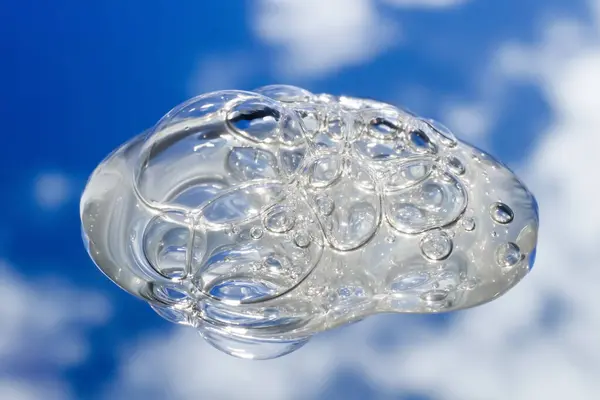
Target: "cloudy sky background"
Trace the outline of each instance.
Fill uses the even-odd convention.
[[[63,0],[48,2],[26,0],[0,4],[0,170],[2,218],[0,226],[0,399],[24,400],[121,399],[233,399],[530,400],[597,399],[600,395],[600,267],[600,189],[597,172],[600,143],[600,0],[275,0],[204,2],[126,1],[83,2]],[[212,349],[192,330],[171,325],[103,277],[86,255],[79,235],[78,202],[85,180],[97,163],[116,146],[154,123],[173,106],[196,94],[215,89],[249,89],[269,83],[292,83],[313,91],[377,98],[441,120],[462,137],[493,153],[519,173],[538,198],[542,222],[536,266],[531,274],[504,297],[477,309],[439,316],[384,315],[316,337],[303,349],[280,359],[257,362],[238,360]]]

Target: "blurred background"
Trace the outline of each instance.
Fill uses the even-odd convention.
[[[600,216],[596,145],[600,145],[600,0],[325,0],[187,1],[131,0],[79,1],[0,1],[0,204],[0,400],[143,399],[236,399],[517,400],[600,399]],[[155,123],[169,109],[193,95],[219,89],[249,89],[272,83],[294,84],[312,91],[372,98],[407,107],[418,114],[439,119],[463,138],[494,154],[517,172],[538,198],[542,221],[536,268],[517,287],[493,303],[467,311],[435,316],[382,315],[315,337],[307,346],[289,356],[269,361],[240,361],[211,348],[190,328],[180,328],[161,319],[146,304],[121,291],[98,271],[86,254],[79,233],[79,196],[92,169],[115,147]]]

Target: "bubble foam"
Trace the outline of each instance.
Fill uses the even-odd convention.
[[[149,302],[157,313],[171,322],[192,326],[215,347],[237,357],[255,359],[276,358],[302,347],[313,334],[381,312],[434,313],[473,307],[499,297],[523,278],[533,266],[537,244],[538,212],[535,198],[509,169],[489,155],[457,139],[447,127],[384,103],[363,99],[314,94],[294,86],[274,85],[251,91],[221,91],[198,96],[171,110],[151,129],[119,147],[95,169],[80,200],[83,235],[91,258],[108,277],[126,291]]]

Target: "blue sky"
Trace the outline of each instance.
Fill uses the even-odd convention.
[[[600,47],[600,2],[591,0],[329,0],[270,0],[213,2],[121,1],[85,2],[4,1],[0,7],[0,179],[3,185],[0,260],[0,398],[23,399],[311,399],[391,399],[400,400],[475,399],[593,399],[600,391],[600,341],[600,314],[596,294],[600,209],[593,204],[600,192],[592,179],[599,139]],[[119,290],[96,269],[85,253],[79,233],[79,197],[88,175],[102,158],[121,143],[155,123],[169,109],[195,94],[218,89],[250,89],[270,83],[296,84],[312,91],[377,98],[441,120],[461,137],[486,149],[519,172],[539,199],[542,225],[536,270],[511,292],[494,303],[467,312],[433,317],[380,316],[318,337],[300,351],[281,359],[254,363],[233,359],[208,347],[195,333],[162,320],[148,306]]]

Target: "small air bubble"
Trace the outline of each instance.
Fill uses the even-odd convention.
[[[265,219],[264,225],[269,231],[277,233],[284,233],[290,231],[293,227],[295,223],[295,219],[293,214],[293,210],[285,207],[277,207],[269,213]]]
[[[412,149],[418,152],[428,152],[435,153],[435,148],[429,137],[423,131],[419,130],[414,130],[409,133],[409,141]]]
[[[500,224],[507,224],[513,221],[514,217],[514,214],[511,208],[507,205],[500,202],[498,202],[493,204],[490,208],[490,212],[492,219],[496,222]]]
[[[455,147],[457,144],[457,140],[455,136],[450,129],[441,123],[432,119],[428,119],[424,121],[438,134],[440,138],[440,142],[449,147]]]
[[[294,243],[299,247],[304,248],[308,247],[310,243],[310,238],[309,236],[306,232],[302,231],[298,231],[294,236]]]
[[[271,273],[272,273],[278,274],[283,272],[285,262],[279,257],[276,255],[272,254],[264,258],[263,263],[264,267]]]
[[[315,203],[317,207],[317,210],[320,215],[326,216],[330,215],[333,211],[334,207],[334,202],[329,196],[325,195],[319,195],[315,197]]]
[[[401,276],[397,278],[391,283],[390,290],[392,293],[396,293],[401,292],[412,289],[424,285],[430,281],[430,274],[424,271],[413,271]]]
[[[250,233],[251,238],[256,240],[261,238],[263,235],[263,229],[260,227],[259,227],[256,226],[251,228]]]
[[[496,253],[496,258],[499,265],[506,268],[510,268],[514,266],[524,258],[519,248],[515,243],[510,242],[501,245],[497,248]]]
[[[449,293],[449,292],[445,290],[436,289],[425,292],[421,295],[421,299],[428,303],[438,303],[443,301],[448,297]]]
[[[464,230],[467,231],[472,231],[475,229],[476,223],[475,225],[475,221],[473,218],[467,217],[462,220],[462,225]]]
[[[444,232],[435,232],[427,234],[423,237],[420,243],[422,254],[428,259],[436,261],[442,260],[448,257],[452,251],[453,245],[451,238]]]
[[[465,168],[461,161],[457,158],[453,156],[447,156],[444,161],[447,168],[450,172],[456,175],[461,175],[465,173]]]
[[[382,139],[392,139],[395,137],[398,127],[394,122],[384,117],[375,117],[370,121],[369,126],[369,133],[373,136]]]
[[[266,143],[275,141],[278,133],[278,127],[282,113],[273,106],[256,99],[251,99],[234,106],[227,116],[227,120],[234,131],[250,139]]]

